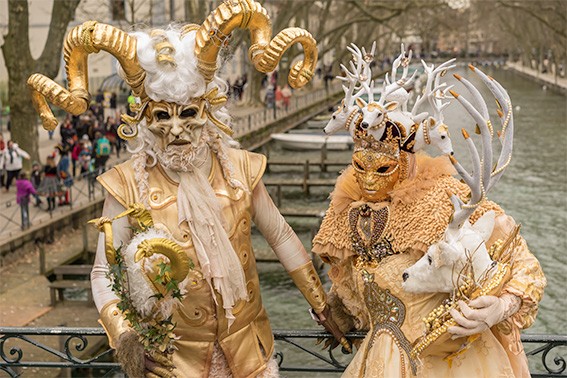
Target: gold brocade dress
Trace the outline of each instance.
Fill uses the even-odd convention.
[[[460,195],[460,184],[437,166],[433,168],[425,163],[437,164],[433,159],[427,157],[421,168],[429,171],[429,181],[417,179],[398,189],[391,202],[367,203],[361,200],[351,170],[347,169],[338,181],[328,210],[320,230],[314,241],[313,251],[321,256],[324,261],[330,264],[329,276],[333,284],[329,294],[329,300],[335,319],[343,331],[367,329],[368,333],[358,348],[343,377],[529,377],[527,362],[520,340],[519,330],[532,324],[545,284],[545,279],[537,261],[529,252],[524,241],[515,253],[520,264],[513,268],[512,278],[503,291],[522,297],[522,308],[514,316],[480,335],[465,352],[457,356],[450,363],[444,358],[457,351],[465,339],[459,339],[428,347],[417,361],[410,358],[411,346],[424,332],[423,318],[447,298],[447,294],[411,294],[402,289],[403,272],[421,258],[429,245],[441,238],[451,211],[451,205],[445,193],[447,186]],[[506,217],[498,206],[488,201],[473,219],[477,219],[486,211],[491,209]],[[495,230],[494,236],[501,237],[503,230]]]

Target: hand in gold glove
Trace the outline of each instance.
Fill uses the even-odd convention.
[[[343,348],[343,353],[352,353],[352,344],[346,338],[336,323],[332,318],[332,314],[329,306],[327,305],[320,314],[315,313],[315,311],[311,310],[312,317],[316,320],[318,324],[323,326],[326,330],[334,336],[335,340],[334,342],[325,341],[324,350],[328,347],[333,349],[340,344]]]
[[[517,297],[511,294],[505,294],[501,297],[491,296],[482,296],[470,301],[468,305],[463,301],[458,302],[462,314],[454,308],[450,312],[458,325],[447,328],[449,333],[453,334],[452,339],[468,336],[480,333],[488,329],[506,319],[515,313],[519,308],[521,304],[521,300]]]

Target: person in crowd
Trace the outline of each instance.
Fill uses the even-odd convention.
[[[287,111],[289,108],[292,92],[290,87],[287,83],[281,91],[282,97],[283,108]]]
[[[80,171],[81,177],[93,171],[94,167],[92,157],[92,144],[89,141],[81,143],[82,149],[79,155],[79,161]]]
[[[81,141],[80,142],[76,137],[73,145],[71,149],[71,153],[72,173],[72,177],[76,177],[77,169],[79,166],[79,156],[82,150],[82,146]]]
[[[30,196],[36,196],[36,191],[33,185],[27,177],[26,172],[20,172],[16,181],[16,203],[20,206],[21,212],[21,229],[25,230],[29,228],[31,224],[29,214],[29,208]]]
[[[283,98],[281,86],[277,85],[276,84],[275,95],[275,100],[276,108],[281,109],[283,106]]]
[[[120,125],[120,123],[116,121],[116,117],[108,117],[106,121],[106,125],[105,130],[106,128],[105,137],[109,140],[111,147],[111,154],[113,150],[116,152],[117,158],[120,158],[121,141],[118,135],[118,128]]]
[[[6,144],[4,141],[3,135],[0,132],[0,187],[4,188],[5,184],[6,175],[5,166],[5,158]]]
[[[95,100],[96,104],[102,105],[104,101],[104,94],[102,90],[103,89],[98,89],[96,93]]]
[[[93,150],[92,152],[94,160],[94,165],[95,171],[99,174],[106,170],[106,164],[110,156],[111,150],[111,145],[109,140],[101,132],[97,131],[95,135],[95,139],[93,145]]]
[[[41,165],[39,162],[35,161],[32,164],[32,170],[30,176],[30,180],[35,190],[37,191],[41,185],[42,180],[42,176]],[[35,205],[33,206],[39,207],[42,203],[39,193],[35,192],[37,193],[34,195],[35,201]]]
[[[70,173],[70,164],[71,166],[68,147],[59,145],[56,147],[60,156],[59,162],[57,164],[57,173],[61,183],[63,184],[60,196],[59,197],[59,206],[70,205],[70,188],[73,184],[73,178]]]
[[[4,153],[4,161],[6,172],[6,176],[5,191],[8,192],[11,185],[12,181],[18,177],[19,173],[23,166],[23,159],[30,159],[30,155],[25,151],[21,149],[18,145],[11,140],[9,140],[6,149]]]
[[[60,196],[62,190],[54,155],[52,154],[47,156],[46,161],[44,168],[44,177],[39,188],[38,188],[37,192],[41,195],[46,197],[48,205],[47,211],[54,211],[56,207],[56,203],[55,199]]]
[[[265,94],[264,101],[265,104],[268,109],[273,109],[275,106],[275,95],[274,88],[272,85],[268,85],[267,89]]]
[[[117,109],[117,96],[116,92],[112,92],[109,100],[110,116],[112,117],[116,117]]]
[[[73,128],[70,116],[68,114],[60,127],[61,145],[66,147],[70,149],[74,143],[76,139],[77,133],[75,129]]]

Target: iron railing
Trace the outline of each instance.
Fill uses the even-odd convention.
[[[120,365],[112,360],[112,350],[108,348],[104,331],[100,328],[77,328],[67,327],[45,328],[19,327],[0,327],[0,371],[11,377],[27,376],[31,377],[37,375],[37,369],[79,369],[93,376],[110,376],[121,371]],[[328,373],[338,373],[343,372],[350,360],[351,356],[342,355],[340,351],[323,351],[315,343],[315,339],[328,338],[330,334],[316,330],[273,330],[276,341],[276,357],[281,371],[293,372]],[[533,377],[567,377],[564,354],[567,348],[567,335],[538,335],[526,334],[521,337],[529,359]],[[350,338],[364,338],[365,332],[355,332],[346,335]]]

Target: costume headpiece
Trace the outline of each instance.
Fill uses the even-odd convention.
[[[249,56],[256,69],[262,72],[269,72],[274,70],[285,51],[298,41],[304,48],[304,59],[294,64],[288,77],[290,85],[295,88],[301,87],[309,81],[313,74],[317,59],[316,43],[311,34],[303,29],[294,27],[284,29],[271,40],[271,23],[266,11],[260,4],[252,0],[230,0],[223,3],[209,15],[202,25],[190,24],[183,26],[179,32],[157,30],[150,34],[154,54],[152,58],[165,70],[173,71],[187,69],[181,65],[185,57],[193,64],[196,56],[196,66],[206,86],[213,81],[217,66],[217,56],[221,47],[226,44],[232,31],[237,28],[250,30],[252,45],[249,50]],[[58,123],[48,105],[47,100],[68,112],[77,115],[86,111],[90,100],[88,89],[88,55],[104,50],[115,56],[120,65],[124,80],[132,89],[133,95],[141,100],[136,109],[138,116],[124,119],[130,124],[138,122],[149,100],[159,101],[178,102],[178,98],[153,98],[147,87],[148,70],[142,63],[148,48],[140,51],[140,33],[129,34],[113,26],[93,21],[88,21],[71,30],[67,36],[64,47],[64,55],[69,86],[68,90],[41,74],[32,74],[27,81],[32,90],[32,100],[46,130],[54,130]],[[210,89],[200,95],[212,106],[222,104],[226,99],[211,96]],[[211,119],[221,130],[230,134],[231,130],[225,125],[221,127],[222,122]],[[194,43],[183,43],[189,35],[194,39]],[[172,39],[178,39],[177,50],[171,42]]]

